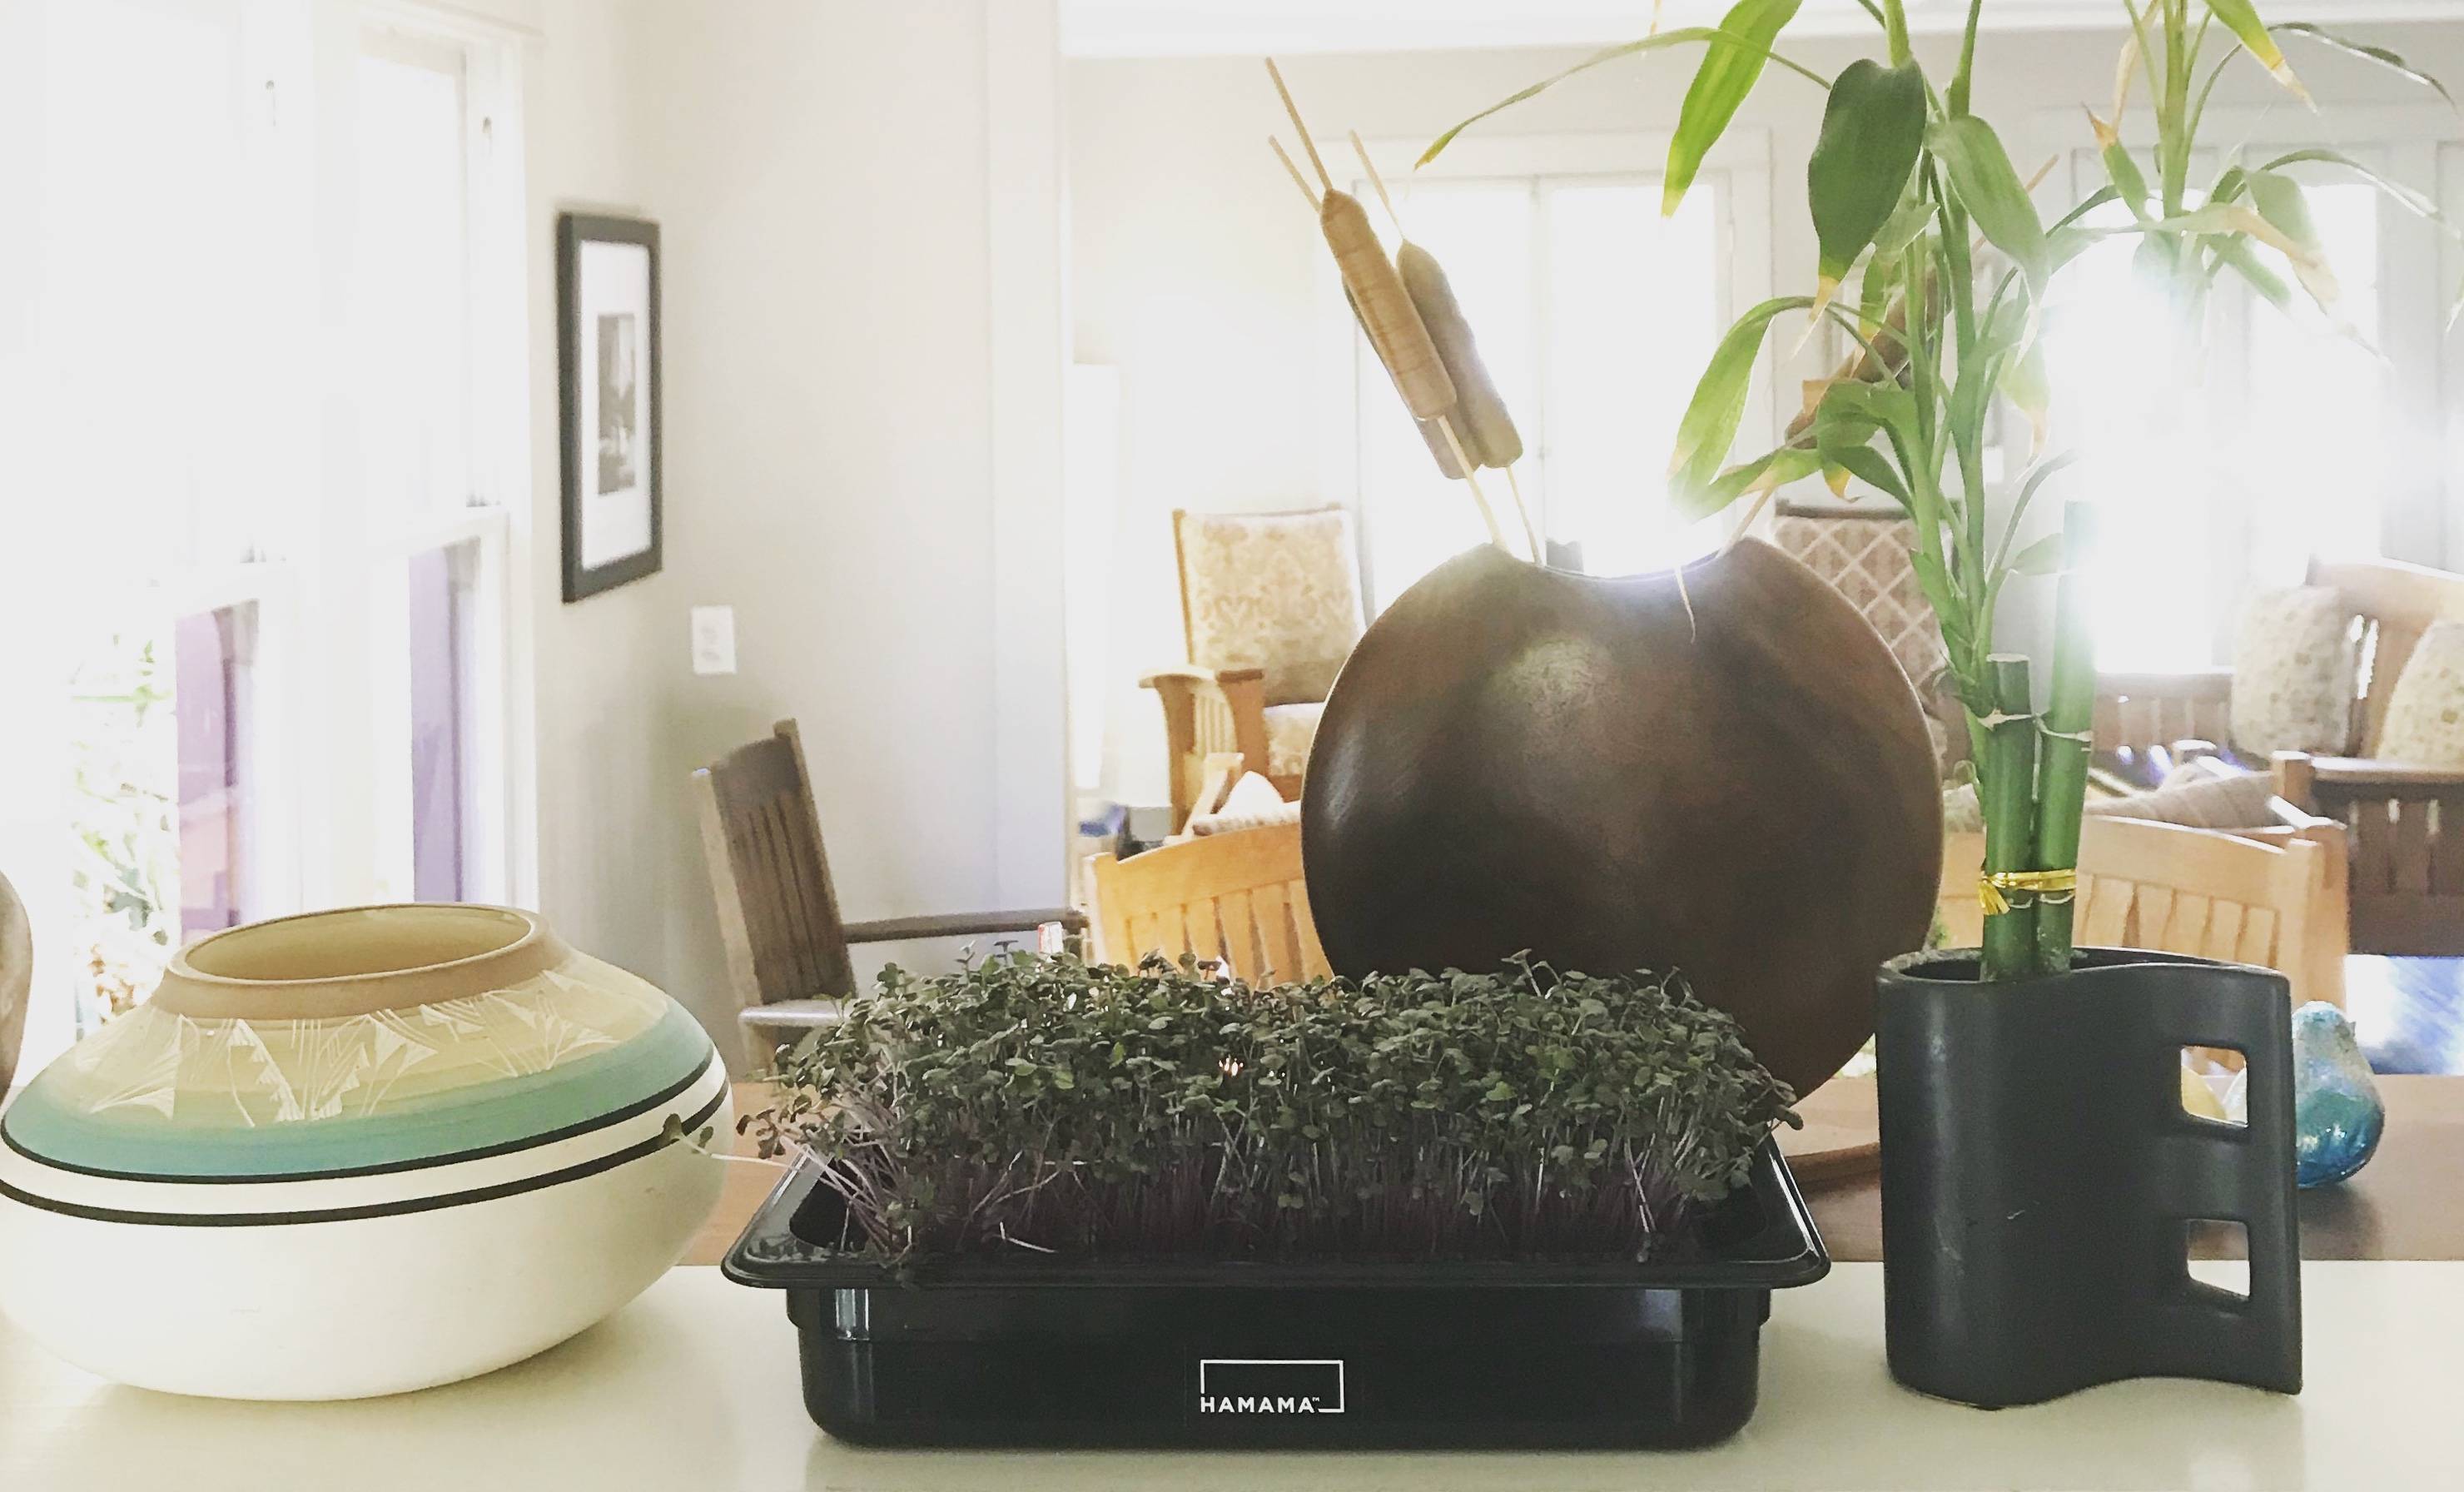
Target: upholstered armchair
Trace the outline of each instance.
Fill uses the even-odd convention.
[[[1298,797],[1320,713],[1336,674],[1363,630],[1362,590],[1351,515],[1341,507],[1300,512],[1173,515],[1188,665],[1153,673],[1140,682],[1157,692],[1165,717],[1174,830],[1178,833],[1198,797],[1210,754],[1238,753],[1244,770],[1266,776],[1287,799]]]
[[[2395,561],[2313,562],[2304,588],[2271,595],[2266,614],[2247,611],[2238,629],[2233,668],[2167,675],[2104,675],[2100,681],[2094,740],[2100,766],[2123,770],[2146,762],[2191,764],[2215,780],[2236,783],[2250,802],[2240,815],[2253,823],[2330,821],[2345,830],[2352,950],[2361,954],[2464,955],[2464,576]]]

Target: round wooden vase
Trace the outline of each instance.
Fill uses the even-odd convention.
[[[269,1399],[347,1398],[411,1390],[470,1376],[535,1354],[612,1313],[672,1265],[717,1198],[723,1164],[679,1135],[732,1124],[727,1075],[708,1037],[686,1010],[648,982],[570,949],[529,911],[427,904],[317,912],[218,932],[177,954],[155,995],[54,1061],[0,1115],[0,1312],[64,1359],[117,1381],[178,1393]]]
[[[1705,1001],[1734,1014],[1757,1057],[1802,1094],[1833,1075],[1874,1031],[1873,968],[1923,944],[1931,924],[1942,855],[1936,758],[1915,693],[1883,642],[1840,594],[1774,547],[1748,539],[1675,574],[1604,580],[1543,568],[1485,546],[1452,559],[1409,589],[1369,628],[1333,686],[1309,762],[1303,811],[1306,886],[1329,961],[1345,976],[1417,968],[1492,969],[1522,950],[1569,972],[1678,969]]]
[[[27,913],[6,877],[0,875],[0,1098],[9,1091],[20,1049],[32,982],[32,940]]]

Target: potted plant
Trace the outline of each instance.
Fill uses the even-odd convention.
[[[888,970],[877,988],[781,1061],[780,1100],[744,1125],[798,1163],[724,1261],[730,1279],[787,1292],[810,1414],[834,1436],[880,1444],[1692,1445],[1729,1435],[1754,1406],[1757,1335],[1771,1290],[1819,1279],[1828,1262],[1769,1134],[1793,1099],[1739,1042],[1734,1022],[1666,978],[1564,976],[1528,961],[1499,975],[1425,974],[1255,988],[1153,957],[1134,971],[1017,953],[930,980]]]
[[[1599,54],[1569,72],[1671,47],[1705,48],[1675,132],[1667,176],[1671,206],[1769,63],[1812,81],[1828,96],[1806,179],[1820,261],[1813,293],[1769,299],[1743,316],[1714,353],[1680,427],[1673,487],[1689,513],[1707,514],[1818,473],[1841,491],[1852,476],[1886,494],[1914,521],[1914,570],[1941,624],[1970,741],[1987,839],[1982,948],[1897,957],[1882,967],[1878,1002],[1888,1337],[1892,1371],[1916,1389],[1986,1406],[2030,1402],[2127,1375],[2189,1373],[2298,1392],[2300,1375],[2287,989],[2279,976],[2161,954],[2074,947],[2074,894],[2096,675],[2081,572],[2094,543],[2090,507],[2068,503],[2059,534],[2020,545],[2028,507],[2068,458],[2042,450],[2048,396],[2039,338],[2049,284],[2088,245],[2123,233],[2191,338],[2214,279],[2230,272],[2279,305],[2304,294],[2331,311],[2336,286],[2290,168],[2306,162],[2379,179],[2343,155],[2322,149],[2230,164],[2200,192],[2189,177],[2199,127],[2215,78],[2245,55],[2299,93],[2277,35],[2296,33],[2437,87],[2394,54],[2301,25],[2269,29],[2245,0],[2122,0],[2130,27],[2110,118],[2090,117],[2108,181],[2049,222],[1971,96],[1983,0],[1971,0],[1952,75],[1930,79],[1912,54],[1902,0],[1867,0],[1883,50],[1827,79],[1773,51],[1796,0],[1741,0],[1718,27],[1672,31]],[[1771,326],[1799,313],[1838,327],[1858,348],[1774,450],[1730,463],[1750,369]],[[2193,1044],[2237,1048],[2249,1063],[2249,1124],[2236,1130],[2185,1114],[2178,1099],[2178,1049]],[[1996,649],[1998,605],[2014,577],[2055,576],[2055,644],[2040,695],[2026,658]],[[2242,1223],[2253,1258],[2249,1299],[2228,1299],[2188,1278],[2182,1230],[2202,1218]],[[2038,439],[2027,469],[2001,490],[1987,475],[1988,425],[2004,400],[2029,416]],[[2155,123],[2152,172],[2122,137],[2123,102],[2144,79]],[[2381,181],[2409,208],[2435,217],[2426,198]]]

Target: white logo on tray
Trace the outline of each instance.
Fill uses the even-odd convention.
[[[1342,1359],[1201,1359],[1199,1366],[1199,1412],[1206,1415],[1234,1414],[1322,1415],[1345,1412],[1345,1365]]]

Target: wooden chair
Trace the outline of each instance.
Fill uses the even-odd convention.
[[[1153,672],[1139,681],[1160,697],[1166,728],[1174,833],[1180,831],[1190,814],[1210,755],[1238,753],[1246,771],[1265,775],[1288,800],[1299,796],[1309,743],[1331,681],[1363,628],[1358,560],[1348,510],[1330,507],[1293,512],[1209,515],[1175,510],[1173,519],[1188,665]]]
[[[970,914],[909,916],[850,923],[843,919],[830,874],[798,727],[793,719],[778,722],[771,736],[742,747],[693,774],[704,848],[712,875],[729,975],[745,1028],[772,1038],[836,1020],[843,1001],[857,992],[849,945],[1038,932],[1049,926],[1076,933],[1088,925],[1082,911],[1062,908]]]
[[[1106,854],[1092,858],[1098,958],[1130,966],[1150,952],[1223,961],[1240,977],[1253,984],[1315,977],[1331,973],[1317,937],[1303,881],[1297,823],[1215,835],[1170,844],[1124,861]]]
[[[2276,796],[2302,815],[2321,816],[2344,825],[2349,852],[2350,947],[2357,952],[2387,954],[2464,955],[2464,772],[2386,761],[2378,757],[2387,704],[2405,664],[2431,623],[2464,618],[2464,576],[2398,561],[2312,562],[2307,583],[2334,588],[2365,625],[2365,648],[2347,755],[2277,754],[2272,765]],[[2094,743],[2101,757],[2126,749],[2143,757],[2153,747],[2194,756],[2208,743],[2229,744],[2232,671],[2228,668],[2167,675],[2107,675],[2101,678]]]
[[[2296,1003],[2321,998],[2342,1007],[2346,943],[2341,825],[2327,823],[2231,834],[2137,820],[2091,817],[2083,822],[2076,939],[2079,945],[2140,948],[2265,966],[2288,976]],[[1939,915],[1950,946],[1974,947],[1981,935],[1983,916],[1976,889],[1984,852],[1982,834],[1956,833],[1947,836]]]

